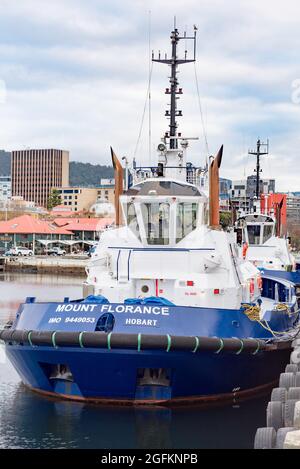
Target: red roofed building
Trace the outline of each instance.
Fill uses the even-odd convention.
[[[72,231],[74,235],[72,239],[81,239],[85,241],[97,241],[99,238],[99,233],[100,233],[114,224],[114,218],[59,218],[54,220],[54,223],[58,226],[63,227],[68,230]]]
[[[59,216],[65,217],[69,217],[74,215],[76,213],[74,212],[64,205],[58,205],[51,210],[50,215],[56,217],[61,217]]]
[[[30,215],[25,215],[6,221],[0,222],[0,247],[8,248],[10,246],[24,246],[30,248],[35,249],[37,241],[50,241],[71,240],[73,235],[71,231],[65,227],[60,227],[53,223],[48,221],[40,220]]]
[[[24,215],[10,220],[0,222],[0,248],[8,249],[13,246],[23,246],[32,249],[36,252],[50,245],[62,245],[69,246],[71,251],[72,246],[77,246],[81,249],[85,249],[94,244],[99,240],[100,233],[113,224],[114,219],[110,218],[64,218],[60,217],[52,221],[40,220],[30,215]]]

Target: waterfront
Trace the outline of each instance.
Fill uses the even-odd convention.
[[[269,396],[232,406],[209,408],[204,409],[195,407],[171,409],[160,407],[152,408],[138,407],[102,407],[44,398],[29,391],[22,385],[19,378],[5,357],[4,347],[0,345],[0,448],[94,448],[98,449],[135,448],[147,449],[176,448],[252,448],[257,427],[265,426],[265,411]],[[60,300],[67,296],[78,299],[81,295],[82,278],[26,274],[22,275],[8,273],[0,275],[0,328],[9,320],[12,320],[19,303],[27,296],[36,296],[40,300]]]

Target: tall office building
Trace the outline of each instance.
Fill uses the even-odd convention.
[[[2,202],[6,202],[11,199],[11,180],[10,176],[1,176],[0,174],[0,203]]]
[[[21,196],[26,200],[35,202],[39,206],[47,207],[49,196],[53,187],[69,186],[69,152],[60,150],[48,149],[43,150],[24,150],[12,152],[11,167],[12,191],[12,196]]]

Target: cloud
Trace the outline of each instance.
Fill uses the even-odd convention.
[[[298,62],[300,9],[296,0],[241,2],[237,0],[187,0],[183,2],[148,0],[88,0],[53,0],[49,2],[37,0],[0,0],[0,79],[6,83],[6,99],[0,103],[0,129],[1,147],[11,150],[26,147],[59,147],[70,150],[72,159],[106,164],[110,161],[109,146],[113,145],[120,156],[132,157],[136,145],[146,94],[149,62],[148,51],[148,36],[149,10],[151,10],[151,47],[162,52],[170,50],[169,37],[174,15],[181,31],[187,26],[190,33],[194,24],[198,26],[197,71],[205,124],[211,153],[215,153],[221,144],[226,145],[222,174],[239,180],[246,172],[252,174],[254,163],[247,155],[248,147],[253,147],[258,136],[271,142],[271,155],[263,161],[264,176],[276,177],[278,190],[300,189],[296,170],[299,156],[300,105],[292,103],[292,82],[300,76]],[[206,152],[197,97],[193,65],[185,65],[180,72],[180,83],[185,92],[179,104],[185,116],[180,122],[181,131],[190,136],[200,136],[200,141],[190,144],[190,160],[201,164],[205,161]],[[152,91],[152,164],[155,160],[155,148],[168,125],[163,115],[169,101],[163,92],[168,83],[168,68],[155,63],[153,70]],[[137,157],[143,162],[148,164],[148,110]]]

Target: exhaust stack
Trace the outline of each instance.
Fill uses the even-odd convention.
[[[219,169],[221,165],[223,152],[223,144],[217,155],[213,160],[210,165],[209,172],[209,222],[211,229],[220,230],[220,216],[219,212],[220,208],[219,199]]]
[[[280,203],[276,204],[276,211],[275,209],[276,217],[276,235],[277,237],[281,237],[282,235],[282,209],[284,202],[284,197],[283,197]]]
[[[115,220],[116,226],[118,226],[122,225],[122,219],[120,203],[119,198],[123,193],[123,168],[119,160],[111,147],[112,165],[113,163],[115,182]]]

